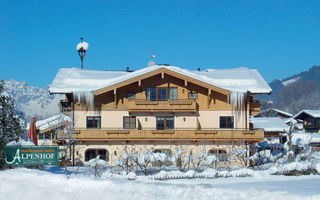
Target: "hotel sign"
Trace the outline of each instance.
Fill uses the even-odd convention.
[[[4,165],[7,166],[31,166],[52,165],[58,165],[58,147],[54,146],[47,147],[33,146],[6,146],[4,149]]]

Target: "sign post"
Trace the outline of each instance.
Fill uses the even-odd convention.
[[[49,146],[51,147],[45,146],[46,147],[40,146],[6,146],[4,149],[4,166],[32,166],[53,165],[58,165],[58,147],[56,146]]]

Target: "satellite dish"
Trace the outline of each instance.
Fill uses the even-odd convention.
[[[154,66],[156,64],[152,61],[149,61],[148,63],[148,67]]]

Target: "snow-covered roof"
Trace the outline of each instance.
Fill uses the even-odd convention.
[[[36,128],[40,130],[40,131],[55,127],[68,121],[71,121],[70,117],[64,114],[58,114],[43,120],[36,121]],[[30,123],[28,123],[27,128],[28,131]]]
[[[293,117],[293,114],[287,112],[274,108],[271,109],[274,110],[274,111],[282,114],[290,117]]]
[[[310,110],[304,109],[306,110],[303,110],[296,114],[293,118],[295,119],[299,118],[299,116],[303,113],[307,114],[308,115],[313,117],[314,118],[320,118],[320,110]]]
[[[107,87],[142,75],[163,68],[206,83],[233,92],[269,93],[272,91],[272,90],[262,77],[258,71],[254,69],[243,68],[225,69],[209,69],[202,71],[192,71],[173,66],[155,65],[156,66],[147,67],[133,72],[117,71],[87,70],[76,68],[61,68],[49,88],[50,93],[60,93],[83,92],[93,91]]]
[[[295,145],[304,145],[312,143],[320,143],[320,135],[315,133],[293,133],[292,139],[292,143]]]
[[[267,132],[284,132],[289,130],[289,126],[285,123],[285,121],[280,118],[276,117],[261,117],[257,118],[251,117],[250,120],[251,123],[253,123],[253,127],[256,128],[261,128],[265,130]]]

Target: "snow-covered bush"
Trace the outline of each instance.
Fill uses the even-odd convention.
[[[100,159],[100,156],[97,156],[97,157],[90,160],[86,163],[86,165],[89,169],[89,170],[91,173],[92,174],[96,177],[99,176],[97,177],[101,176],[102,173],[104,168],[106,167],[107,163],[105,160]]]
[[[128,174],[129,172],[133,171],[133,170],[135,166],[135,162],[134,162],[132,154],[126,151],[125,152],[121,158],[117,160],[115,160],[115,164],[120,167]]]
[[[136,174],[134,172],[130,172],[127,176],[126,174],[126,179],[129,180],[135,180],[136,178]]]
[[[317,174],[318,172],[316,168],[317,167],[313,165],[309,162],[292,162],[279,166],[275,166],[271,168],[270,169],[270,174],[275,175],[280,175],[293,176],[304,175]]]

